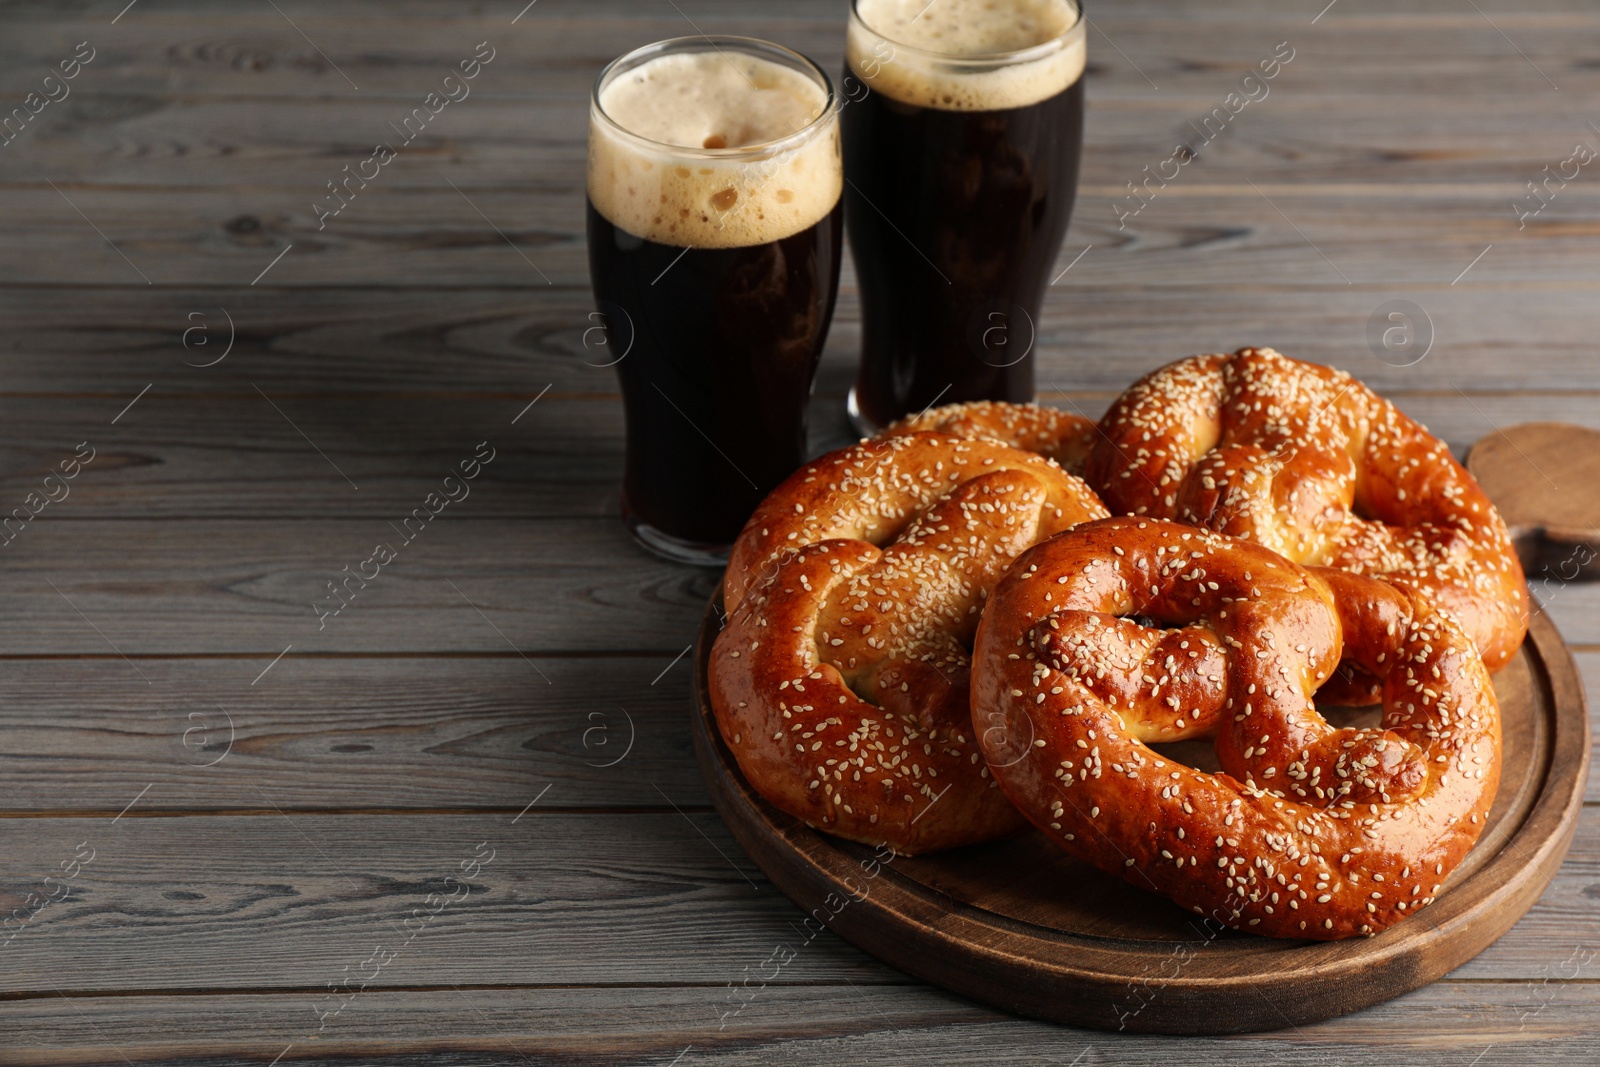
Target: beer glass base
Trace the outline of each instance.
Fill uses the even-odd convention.
[[[847,395],[847,414],[851,427],[862,437],[873,437],[882,429],[865,416],[858,404],[855,386],[852,386]]]
[[[668,534],[645,522],[630,510],[625,499],[622,508],[622,519],[637,543],[658,557],[672,562],[697,566],[723,568],[727,564],[731,545],[718,545],[690,541]]]

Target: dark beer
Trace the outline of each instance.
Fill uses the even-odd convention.
[[[590,363],[615,366],[623,391],[627,440],[622,503],[624,518],[640,542],[662,555],[685,562],[718,563],[760,500],[804,461],[809,396],[835,300],[842,239],[841,169],[836,115],[827,78],[803,57],[758,41],[692,38],[651,46],[618,61],[600,78],[592,110],[587,228],[590,269],[598,309]]]
[[[1026,401],[1035,398],[1033,347],[1043,301],[1071,215],[1078,176],[1083,124],[1082,31],[1076,7],[1065,0],[968,4],[942,0],[919,19],[901,18],[897,0],[857,0],[852,16],[843,127],[848,228],[862,299],[862,358],[850,402],[852,418],[864,433],[936,403],[984,399]],[[891,38],[893,32],[955,50],[952,54],[929,53]],[[974,49],[1006,47],[1004,54],[974,55]],[[941,27],[925,22],[937,12],[947,20]]]
[[[807,402],[834,304],[842,233],[842,207],[802,232],[763,245],[726,249],[686,249],[651,241],[620,230],[589,204],[587,226],[591,275],[604,317],[611,356],[629,353],[616,365],[624,397],[627,433],[623,504],[628,519],[650,546],[653,530],[711,550],[730,544],[761,499],[805,460]]]

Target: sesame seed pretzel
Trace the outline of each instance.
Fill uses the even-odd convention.
[[[712,650],[709,690],[721,733],[751,785],[777,807],[828,833],[913,854],[994,839],[1022,829],[1022,819],[996,787],[973,742],[969,690],[971,640],[985,596],[1016,556],[1037,541],[1107,512],[1085,485],[1049,460],[992,441],[914,433],[841,449],[800,469],[763,502],[734,546],[723,587],[729,617]]]
[[[1508,662],[1526,634],[1528,605],[1524,576],[1503,521],[1476,482],[1441,441],[1346,373],[1284,357],[1271,349],[1245,348],[1232,355],[1212,354],[1181,360],[1145,376],[1118,399],[1104,417],[1085,475],[1114,513],[1180,520],[1263,544],[1296,563],[1328,566],[1401,584],[1450,613],[1475,641],[1490,671]],[[1322,697],[1362,703],[1378,696],[1375,680],[1351,674]]]
[[[1086,461],[1098,435],[1095,424],[1087,418],[1036,404],[992,401],[977,401],[947,405],[901,419],[877,434],[880,438],[920,431],[929,431],[994,440],[1053,459],[1069,472],[1081,475]]]
[[[1500,776],[1500,710],[1475,646],[1449,615],[1395,586],[1338,570],[1300,567],[1253,543],[1170,522],[1123,517],[1088,524],[1025,552],[990,596],[976,639],[972,699],[975,713],[991,715],[1003,728],[983,731],[979,741],[1004,792],[1033,823],[1078,858],[1233,927],[1273,936],[1328,940],[1376,933],[1431,902],[1483,830]],[[1344,657],[1381,681],[1383,712],[1377,729],[1335,729],[1317,713],[1312,697]],[[1214,734],[1219,773],[1205,773],[1157,754],[1145,742]]]

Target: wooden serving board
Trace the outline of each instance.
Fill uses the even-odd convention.
[[[1567,423],[1523,423],[1500,429],[1477,442],[1468,453],[1465,464],[1496,505],[1508,527],[1532,587],[1538,590],[1540,583],[1596,580],[1600,573],[1600,431]]]
[[[894,857],[820,833],[769,805],[748,786],[717,728],[707,688],[709,654],[722,620],[720,593],[706,612],[696,651],[696,711],[693,722],[697,755],[714,803],[742,847],[772,881],[819,924],[910,974],[1008,1011],[1053,1021],[1112,1030],[1196,1034],[1271,1030],[1350,1013],[1425,985],[1470,960],[1516,923],[1551,881],[1570,845],[1580,811],[1589,759],[1589,733],[1584,695],[1570,652],[1553,625],[1537,607],[1523,649],[1493,680],[1502,708],[1504,738],[1502,782],[1484,834],[1435,903],[1375,938],[1333,942],[1273,940],[1210,926],[1167,900],[1071,859],[1035,831],[1006,842],[915,858]],[[1167,754],[1214,770],[1210,743],[1195,743]],[[1375,723],[1377,711],[1329,711],[1329,721]]]

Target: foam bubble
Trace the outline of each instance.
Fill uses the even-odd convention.
[[[617,75],[600,90],[598,106],[604,117],[591,114],[588,172],[588,195],[602,216],[625,231],[661,243],[683,247],[722,248],[764,244],[805,230],[831,213],[843,191],[837,119],[832,116],[806,136],[798,137],[829,105],[826,91],[803,72],[771,60],[726,48],[719,51],[670,52]],[[740,153],[735,150],[770,145],[771,149]]]
[[[998,110],[1028,106],[1050,98],[1069,88],[1083,73],[1086,55],[1085,29],[1074,0],[902,0],[857,0],[847,36],[847,59],[853,72],[874,91],[907,104],[944,110]]]

